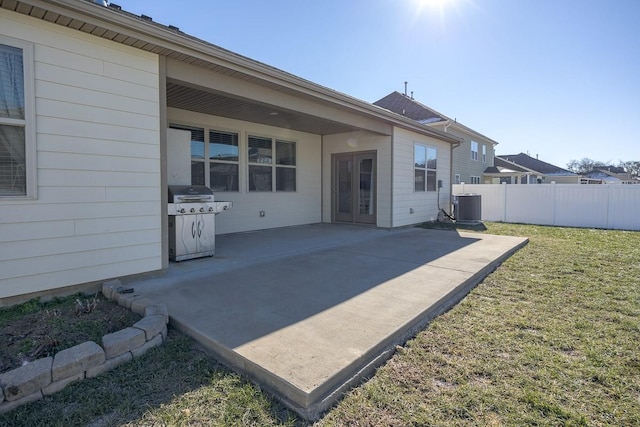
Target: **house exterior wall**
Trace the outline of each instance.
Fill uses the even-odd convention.
[[[2,9],[0,13],[0,35],[33,43],[34,53],[34,67],[35,89],[37,169],[37,195],[35,199],[12,200],[0,199],[0,306],[3,298],[161,269],[160,145],[158,56]]]
[[[442,141],[395,127],[394,131],[393,154],[393,193],[392,226],[396,227],[409,225],[436,220],[439,211],[438,206],[448,211],[450,204],[450,194],[451,172],[450,164],[451,154],[451,145]],[[414,145],[417,143],[436,148],[437,152],[437,165],[436,180],[442,180],[442,187],[439,192],[415,192],[414,157]]]
[[[549,183],[554,182],[558,184],[579,184],[580,182],[580,177],[579,175],[571,176],[560,176],[546,175],[545,178],[545,183]]]
[[[321,136],[249,122],[202,114],[184,110],[168,108],[168,123],[237,133],[239,149],[239,192],[218,192],[214,194],[216,200],[233,202],[233,208],[216,216],[216,234],[221,234],[321,222],[321,165],[319,160],[321,156]],[[249,135],[270,137],[296,142],[296,192],[248,192],[248,162],[247,139]],[[260,211],[264,211],[265,215],[261,218]],[[168,146],[173,142],[169,139]]]
[[[480,177],[480,183],[485,183],[483,175],[485,169],[494,165],[494,157],[495,155],[494,144],[490,141],[478,135],[472,135],[459,129],[452,125],[447,128],[446,132],[464,140],[464,142],[453,150],[453,176],[460,175],[460,181],[466,183],[472,183],[471,177],[474,176]],[[478,160],[473,160],[471,156],[471,141],[476,141],[478,144]],[[483,162],[482,153],[482,146],[485,145],[487,150],[486,162]],[[439,130],[444,131],[444,124],[435,124],[432,126]],[[486,183],[492,183],[489,177]]]
[[[369,151],[375,151],[377,156],[376,165],[377,163],[376,187],[377,197],[376,212],[377,226],[387,228],[392,227],[391,218],[391,136],[378,135],[362,131],[322,136],[322,221],[328,223],[332,222],[332,155],[336,154]]]

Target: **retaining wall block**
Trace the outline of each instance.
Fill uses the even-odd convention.
[[[77,376],[77,374],[85,372],[86,370],[101,364],[106,360],[105,352],[99,345],[92,341],[88,341],[83,343],[61,351],[55,354],[52,367],[52,381],[55,382],[67,378]]]
[[[151,316],[147,316],[142,319],[134,324],[133,327],[143,330],[145,333],[145,337],[147,341],[163,331],[162,330],[166,327],[164,316],[160,315],[155,315]]]
[[[86,372],[86,378],[92,378],[102,374],[113,369],[122,364],[132,360],[133,358],[131,352],[127,352],[121,355],[105,360],[104,364],[88,369]]]
[[[116,293],[115,301],[116,300],[118,304],[119,305],[125,307],[126,309],[130,309],[133,301],[143,298],[141,295],[134,293]]]
[[[48,386],[42,389],[42,394],[46,396],[51,395],[60,391],[66,387],[69,384],[76,381],[82,381],[85,377],[85,372],[83,371],[73,376],[69,377],[53,382]]]
[[[5,403],[0,404],[0,414],[6,413],[21,406],[29,403],[34,402],[43,398],[43,393],[39,390],[35,392],[16,400],[4,402]]]
[[[144,316],[145,309],[149,306],[155,305],[155,302],[145,297],[138,299],[132,301],[131,304],[130,310],[133,312],[142,316]]]
[[[36,360],[18,368],[0,375],[0,387],[3,388],[5,399],[10,402],[15,401],[32,394],[38,392],[52,382],[51,371],[53,360],[53,356]]]
[[[107,335],[103,337],[102,341],[106,359],[110,359],[116,356],[118,356],[134,349],[144,344],[146,340],[144,331],[136,328],[129,327]]]
[[[131,353],[134,357],[138,357],[144,354],[145,352],[154,347],[161,345],[163,341],[162,338],[161,334],[157,334],[157,335],[140,347],[137,348],[132,350]]]
[[[160,303],[158,304],[152,305],[145,308],[144,315],[145,317],[150,316],[157,315],[161,315],[165,316],[165,323],[167,323],[168,325],[169,320],[169,316],[167,307],[164,303]]]
[[[115,290],[122,286],[122,282],[118,279],[114,279],[116,280],[112,280],[104,282],[103,281],[102,288],[102,293],[108,300],[114,299]]]

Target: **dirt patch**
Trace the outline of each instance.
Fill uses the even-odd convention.
[[[129,327],[142,318],[137,314],[108,300],[99,293],[93,296],[77,295],[44,303],[35,300],[7,309],[0,309],[0,373],[20,367],[25,363],[41,358],[51,356],[64,349],[89,341],[101,344],[102,336]]]

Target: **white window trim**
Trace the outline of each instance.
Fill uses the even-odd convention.
[[[455,181],[454,179],[455,184],[461,184],[461,175],[459,174],[455,174]]]
[[[486,144],[483,144],[482,147],[482,161],[483,163],[487,163],[487,148]]]
[[[24,125],[25,131],[25,157],[26,179],[26,195],[14,196],[0,196],[0,200],[12,200],[37,199],[37,174],[36,131],[35,98],[34,50],[32,43],[6,36],[0,35],[0,44],[11,46],[17,48],[22,49],[23,53],[24,86],[25,108],[25,121],[13,119],[4,119],[0,118],[0,123],[10,125]]]
[[[414,169],[413,178],[413,193],[427,193],[431,192],[438,191],[437,184],[438,180],[437,175],[437,167],[438,151],[437,147],[418,142],[414,142],[414,148],[413,155],[414,153],[413,164],[413,171]],[[416,146],[420,146],[425,147],[426,151],[425,154],[427,157],[425,160],[425,167],[423,168],[415,166],[416,161],[415,156],[415,150]],[[425,170],[425,190],[415,190],[415,170]],[[427,167],[428,163],[428,150],[430,149],[435,150],[436,154],[436,169],[430,168]],[[428,172],[433,170],[436,174],[436,190],[428,190]]]
[[[268,193],[299,193],[298,161],[298,150],[299,144],[297,140],[293,139],[282,138],[256,133],[251,133],[247,132],[245,149],[246,157],[246,171],[245,175],[246,183],[246,193]],[[252,137],[262,139],[271,139],[271,144],[272,154],[271,163],[263,163],[251,162],[249,158],[249,138]],[[250,190],[250,166],[270,166],[272,169],[271,191],[266,191]],[[296,156],[296,165],[277,165],[277,142],[294,143]],[[277,168],[286,168],[295,169],[295,185],[296,189],[292,191],[277,190]]]
[[[481,178],[478,176],[471,176],[471,184],[481,184]]]
[[[477,142],[472,140],[470,144],[471,152],[471,160],[476,161],[478,160],[478,144]],[[476,148],[474,151],[474,143]]]
[[[222,127],[205,125],[198,123],[178,121],[170,121],[168,128],[176,128],[180,130],[185,130],[181,128],[187,128],[202,129],[204,134],[204,154],[203,159],[197,159],[191,158],[191,161],[195,161],[204,163],[204,174],[205,186],[210,187],[210,163],[214,162],[232,164],[238,164],[238,191],[218,191],[226,193],[243,193],[243,182],[242,184],[243,168],[242,153],[244,149],[242,145],[243,138],[243,134],[240,130]],[[209,144],[210,138],[209,131],[225,133],[236,134],[238,139],[238,161],[223,161],[209,158]]]

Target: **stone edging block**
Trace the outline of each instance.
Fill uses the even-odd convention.
[[[89,341],[59,352],[52,357],[42,358],[0,375],[0,414],[5,413],[25,404],[30,403],[57,392],[73,382],[95,377],[133,359],[140,356],[150,349],[160,345],[166,340],[169,317],[166,304],[158,304],[135,293],[125,294],[116,291],[123,286],[119,279],[103,282],[102,295],[144,317],[132,326],[104,336],[102,340],[102,347],[95,342]]]
[[[143,345],[146,341],[144,331],[133,327],[129,327],[124,329],[104,336],[102,340],[102,344],[105,352],[105,357],[108,359],[121,355]]]
[[[61,351],[55,354],[52,369],[52,381],[54,382],[76,376],[80,373],[84,373],[88,369],[104,363],[105,359],[105,350],[93,341],[89,341]]]

